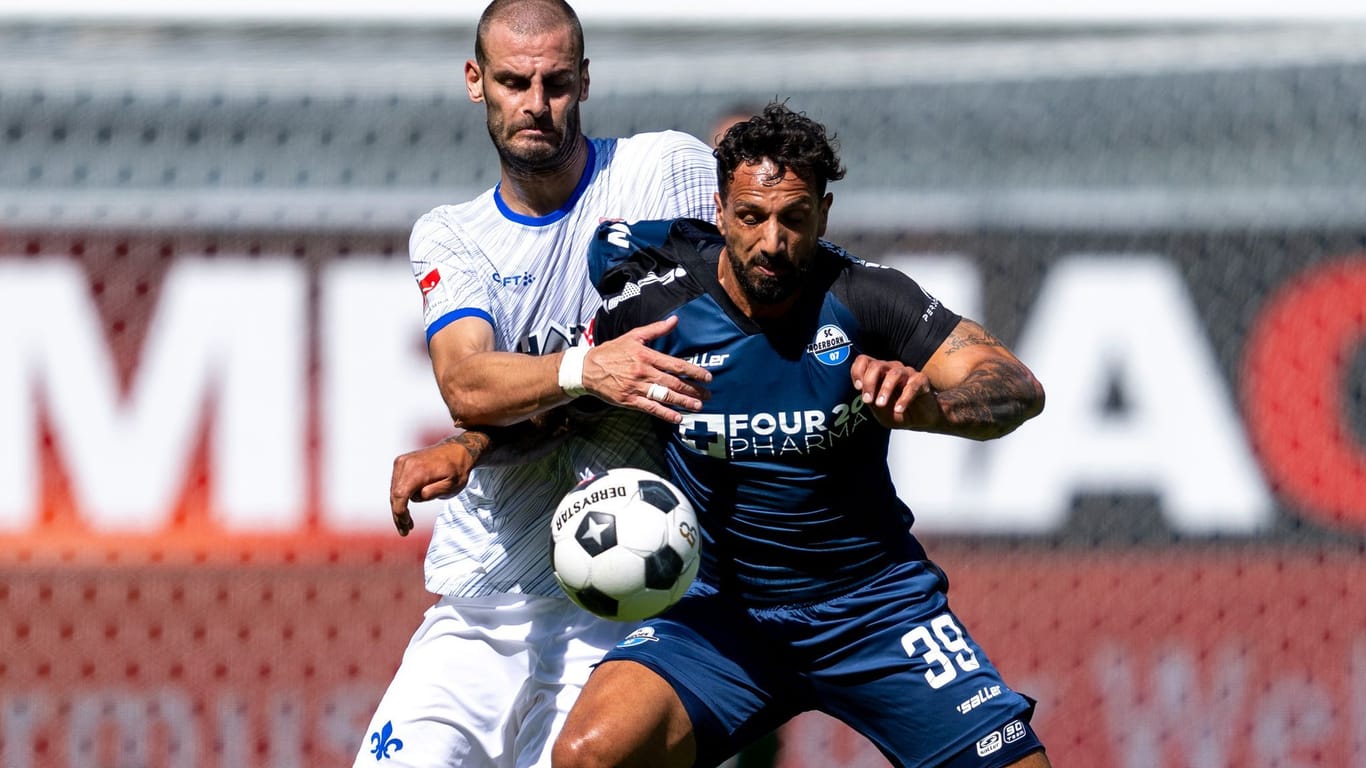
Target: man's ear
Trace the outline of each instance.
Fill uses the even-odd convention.
[[[589,94],[590,77],[589,72],[589,59],[584,58],[582,62],[580,70],[581,88],[579,96],[579,102],[587,101]]]
[[[464,68],[465,83],[468,97],[472,103],[480,103],[484,100],[483,89],[483,82],[482,73],[476,61],[472,59],[466,61]]]
[[[726,228],[725,220],[723,215],[723,200],[719,191],[714,193],[714,202],[716,209],[716,224],[723,237],[725,236]]]
[[[833,203],[833,193],[827,192],[821,201],[819,217],[818,237],[823,237],[826,231],[828,220],[828,215]]]

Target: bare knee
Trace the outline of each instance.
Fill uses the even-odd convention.
[[[571,730],[567,725],[555,742],[552,749],[552,768],[606,768],[616,765],[618,757],[611,752],[610,745],[602,733],[591,730]]]
[[[597,768],[602,765],[617,768],[670,768],[693,765],[695,756],[695,744],[690,721],[680,699],[666,680],[643,665],[627,661],[608,661],[596,668],[569,714],[552,748],[552,768]]]

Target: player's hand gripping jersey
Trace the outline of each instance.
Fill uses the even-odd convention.
[[[541,354],[556,352],[574,344],[601,302],[588,277],[586,248],[603,219],[714,215],[715,165],[708,148],[692,136],[667,130],[619,139],[589,139],[589,160],[574,195],[558,210],[540,218],[517,214],[505,206],[497,186],[469,202],[435,208],[415,225],[410,244],[412,268],[422,290],[427,339],[461,317],[480,317],[493,326],[496,350]],[[597,425],[593,431],[577,434],[552,453],[520,466],[475,467],[464,490],[440,511],[427,555],[425,580],[430,591],[445,595],[479,596],[507,592],[550,595],[561,594],[550,572],[545,525],[558,499],[588,471],[601,471],[614,466],[651,466],[643,420],[624,412]]]
[[[886,462],[889,431],[868,414],[851,380],[850,365],[860,352],[921,368],[960,320],[901,272],[862,261],[824,242],[797,309],[779,323],[761,325],[741,314],[716,279],[723,240],[715,227],[702,221],[682,220],[603,225],[590,250],[591,274],[605,298],[590,334],[596,343],[673,314],[680,318],[675,331],[653,343],[657,349],[706,367],[714,376],[702,412],[685,414],[681,425],[656,424],[668,434],[666,452],[669,471],[698,511],[705,532],[700,580],[737,590],[750,604],[790,604],[827,599],[869,579],[894,564],[924,559],[925,551],[909,531],[912,513],[897,497]]]

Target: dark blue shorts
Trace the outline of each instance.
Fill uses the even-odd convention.
[[[935,565],[922,561],[897,565],[857,590],[824,603],[794,607],[749,609],[700,582],[665,616],[651,620],[608,653],[603,661],[628,660],[642,663],[669,681],[687,708],[698,743],[698,765],[714,765],[803,711],[819,710],[845,722],[875,744],[894,765],[987,768],[1004,765],[1042,746],[1028,725],[1034,702],[1010,689],[947,605],[947,580]]]

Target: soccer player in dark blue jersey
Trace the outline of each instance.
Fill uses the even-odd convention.
[[[572,711],[552,754],[556,767],[714,765],[800,712],[816,709],[842,720],[870,739],[895,765],[988,768],[1049,765],[1030,723],[1033,701],[1009,688],[947,603],[947,579],[909,530],[913,516],[896,495],[886,462],[889,428],[916,429],[986,440],[1007,434],[1043,409],[1043,388],[1024,364],[979,324],[954,314],[905,275],[858,260],[822,240],[832,199],[825,186],[844,175],[824,127],[780,104],[729,130],[718,148],[718,227],[692,220],[605,225],[598,233],[589,261],[606,300],[591,330],[596,343],[664,318],[678,317],[674,330],[650,342],[654,348],[709,370],[711,398],[676,424],[660,420],[671,475],[699,512],[705,538],[699,578],[681,602],[625,639],[600,663]],[[663,387],[653,392],[666,403],[676,395]]]

